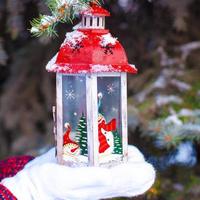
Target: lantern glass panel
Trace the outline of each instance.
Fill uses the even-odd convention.
[[[99,142],[99,162],[102,163],[114,160],[112,161],[118,161],[122,159],[122,144],[121,121],[121,78],[119,77],[98,77],[97,81],[98,85],[98,120]]]
[[[63,160],[69,162],[67,161],[72,161],[72,163],[78,162],[80,166],[80,163],[88,163],[87,154],[88,156],[87,149],[87,139],[86,104],[86,80],[85,76],[75,76],[63,75],[63,89],[62,87],[63,95],[63,131],[64,129],[63,138]]]

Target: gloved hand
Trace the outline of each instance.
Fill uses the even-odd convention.
[[[144,160],[143,156],[137,148],[133,146],[129,146],[129,156],[128,163],[119,165],[115,167],[110,168],[90,167],[72,168],[56,164],[55,152],[54,148],[42,156],[36,158],[25,166],[25,168],[15,176],[11,178],[7,178],[2,181],[2,184],[6,187],[16,196],[18,200],[93,200],[109,198],[122,196],[127,197],[140,195],[148,190],[154,182],[155,178],[155,172],[152,166]]]

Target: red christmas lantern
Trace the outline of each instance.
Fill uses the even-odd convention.
[[[92,4],[90,8],[82,13],[82,21],[78,27],[72,32],[66,34],[66,38],[61,46],[59,51],[47,65],[46,68],[49,72],[55,72],[57,77],[56,87],[57,87],[56,126],[57,155],[59,163],[71,166],[111,166],[122,162],[126,162],[127,158],[127,142],[128,144],[127,130],[127,73],[137,73],[137,69],[132,65],[128,64],[126,53],[119,41],[110,34],[109,30],[105,29],[105,16],[111,16],[109,12],[96,4]]]

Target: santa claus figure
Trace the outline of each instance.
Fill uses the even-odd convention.
[[[65,125],[64,125],[66,129],[66,131],[63,137],[63,153],[66,155],[75,156],[80,154],[80,149],[78,143],[77,143],[70,138],[71,128],[70,124],[69,123],[65,123]]]
[[[114,142],[113,131],[116,131],[116,119],[112,119],[109,123],[106,123],[106,121],[103,115],[99,114],[98,121],[98,128],[99,146],[99,153],[103,155],[109,155],[113,153],[114,147]]]

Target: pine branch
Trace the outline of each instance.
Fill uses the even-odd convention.
[[[56,35],[57,35],[55,28],[58,23],[72,23],[75,17],[80,14],[83,10],[87,9],[90,5],[90,3],[95,3],[100,4],[100,1],[96,0],[47,0],[46,4],[50,10],[52,15],[51,16],[47,15],[41,15],[37,18],[34,19],[30,22],[32,27],[30,30],[33,36],[39,37],[43,35],[51,36]]]
[[[189,122],[185,124],[179,125],[171,123],[170,124],[166,123],[163,119],[159,120],[154,120],[156,121],[151,122],[149,127],[150,129],[150,135],[153,137],[155,137],[156,141],[155,143],[157,147],[164,147],[168,148],[175,147],[179,144],[184,141],[193,141],[199,142],[200,140],[200,126],[199,119],[200,121],[200,116],[197,116],[193,122]]]

